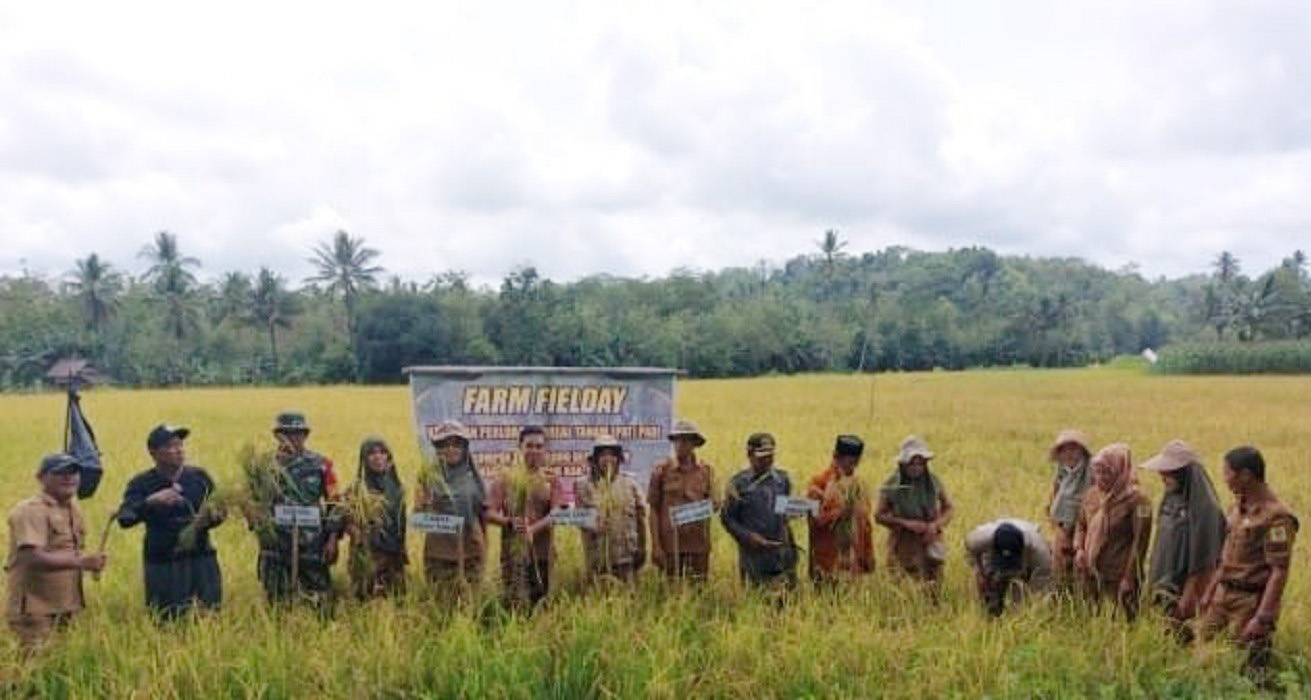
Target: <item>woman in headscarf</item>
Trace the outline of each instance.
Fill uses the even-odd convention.
[[[431,440],[437,454],[436,462],[421,473],[417,499],[415,506],[416,511],[459,517],[460,532],[456,534],[430,532],[425,535],[424,548],[425,578],[440,587],[449,587],[455,584],[463,588],[476,588],[481,580],[485,556],[486,492],[482,478],[470,455],[468,431],[459,421],[444,421],[431,433]]]
[[[1093,486],[1085,496],[1075,531],[1076,567],[1083,581],[1086,593],[1095,601],[1113,597],[1131,621],[1136,615],[1142,580],[1142,566],[1149,541],[1152,517],[1150,500],[1139,491],[1133,471],[1130,448],[1122,442],[1101,449],[1091,460]]]
[[[1199,600],[1206,589],[1218,564],[1227,530],[1226,518],[1214,487],[1197,454],[1185,442],[1175,439],[1166,444],[1159,454],[1141,465],[1142,469],[1159,472],[1166,490],[1159,508],[1155,544],[1151,555],[1148,579],[1150,595],[1178,625],[1196,616]]]
[[[875,521],[890,530],[888,542],[889,560],[904,573],[931,583],[937,583],[946,554],[941,532],[952,519],[953,505],[937,477],[928,470],[934,455],[922,438],[911,435],[901,443],[896,470],[882,486]]]
[[[1078,430],[1067,429],[1060,432],[1050,447],[1049,458],[1057,466],[1047,511],[1054,531],[1052,551],[1055,577],[1060,584],[1067,586],[1074,581],[1074,534],[1081,504],[1091,482],[1091,468],[1089,464],[1091,453],[1086,436]]]
[[[361,442],[356,483],[351,488],[352,493],[381,498],[381,509],[367,522],[348,522],[347,527],[351,537],[351,554],[348,568],[356,596],[362,599],[404,592],[405,585],[405,568],[408,563],[405,544],[406,528],[405,493],[397,472],[391,450],[382,437],[370,436]]]
[[[597,509],[596,526],[580,530],[589,580],[607,577],[630,583],[644,564],[646,556],[647,504],[641,490],[633,479],[619,470],[624,458],[623,447],[610,435],[598,435],[589,458],[589,477],[575,482],[575,496],[578,507]]]

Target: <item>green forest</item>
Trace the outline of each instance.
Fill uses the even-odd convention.
[[[401,280],[376,263],[381,252],[342,230],[305,252],[317,272],[307,279],[290,279],[274,270],[212,272],[186,253],[183,237],[162,230],[142,247],[138,275],[89,251],[60,276],[24,274],[0,277],[0,389],[36,388],[52,363],[63,357],[85,357],[116,383],[132,386],[400,382],[405,365],[467,364],[678,367],[699,378],[820,371],[894,371],[1019,365],[1049,367],[1084,365],[1174,344],[1253,345],[1261,341],[1293,341],[1311,336],[1311,289],[1305,253],[1296,250],[1273,269],[1248,273],[1231,253],[1218,252],[1211,268],[1179,279],[1147,279],[1134,266],[1112,271],[1076,258],[1006,257],[981,246],[929,253],[896,246],[873,252],[852,252],[840,232],[829,229],[780,266],[765,262],[713,271],[678,269],[657,280],[594,275],[566,283],[543,278],[531,265],[509,270],[497,288],[472,285],[462,270],[435,271],[427,281]]]

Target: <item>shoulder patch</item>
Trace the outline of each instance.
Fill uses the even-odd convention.
[[[1267,537],[1268,541],[1275,544],[1280,544],[1288,542],[1288,533],[1287,526],[1283,525],[1278,525],[1270,528]]]

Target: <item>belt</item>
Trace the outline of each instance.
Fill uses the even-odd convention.
[[[1263,593],[1265,589],[1265,584],[1255,584],[1237,580],[1226,579],[1221,581],[1227,590],[1231,590],[1246,593]]]

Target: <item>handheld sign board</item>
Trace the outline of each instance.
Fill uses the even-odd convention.
[[[812,499],[779,496],[775,498],[774,509],[775,514],[787,517],[797,517],[816,514],[819,509],[819,502]]]
[[[598,512],[597,508],[569,508],[567,509],[559,509],[552,512],[551,516],[553,525],[593,528],[597,528]]]
[[[410,521],[411,527],[417,531],[427,534],[459,534],[463,528],[464,520],[463,516],[422,512],[412,514]]]
[[[674,526],[681,526],[710,519],[713,515],[713,503],[707,499],[676,506],[669,508],[670,518]]]
[[[321,526],[321,510],[316,506],[274,505],[274,520],[277,525],[287,527],[307,527],[313,528]]]

